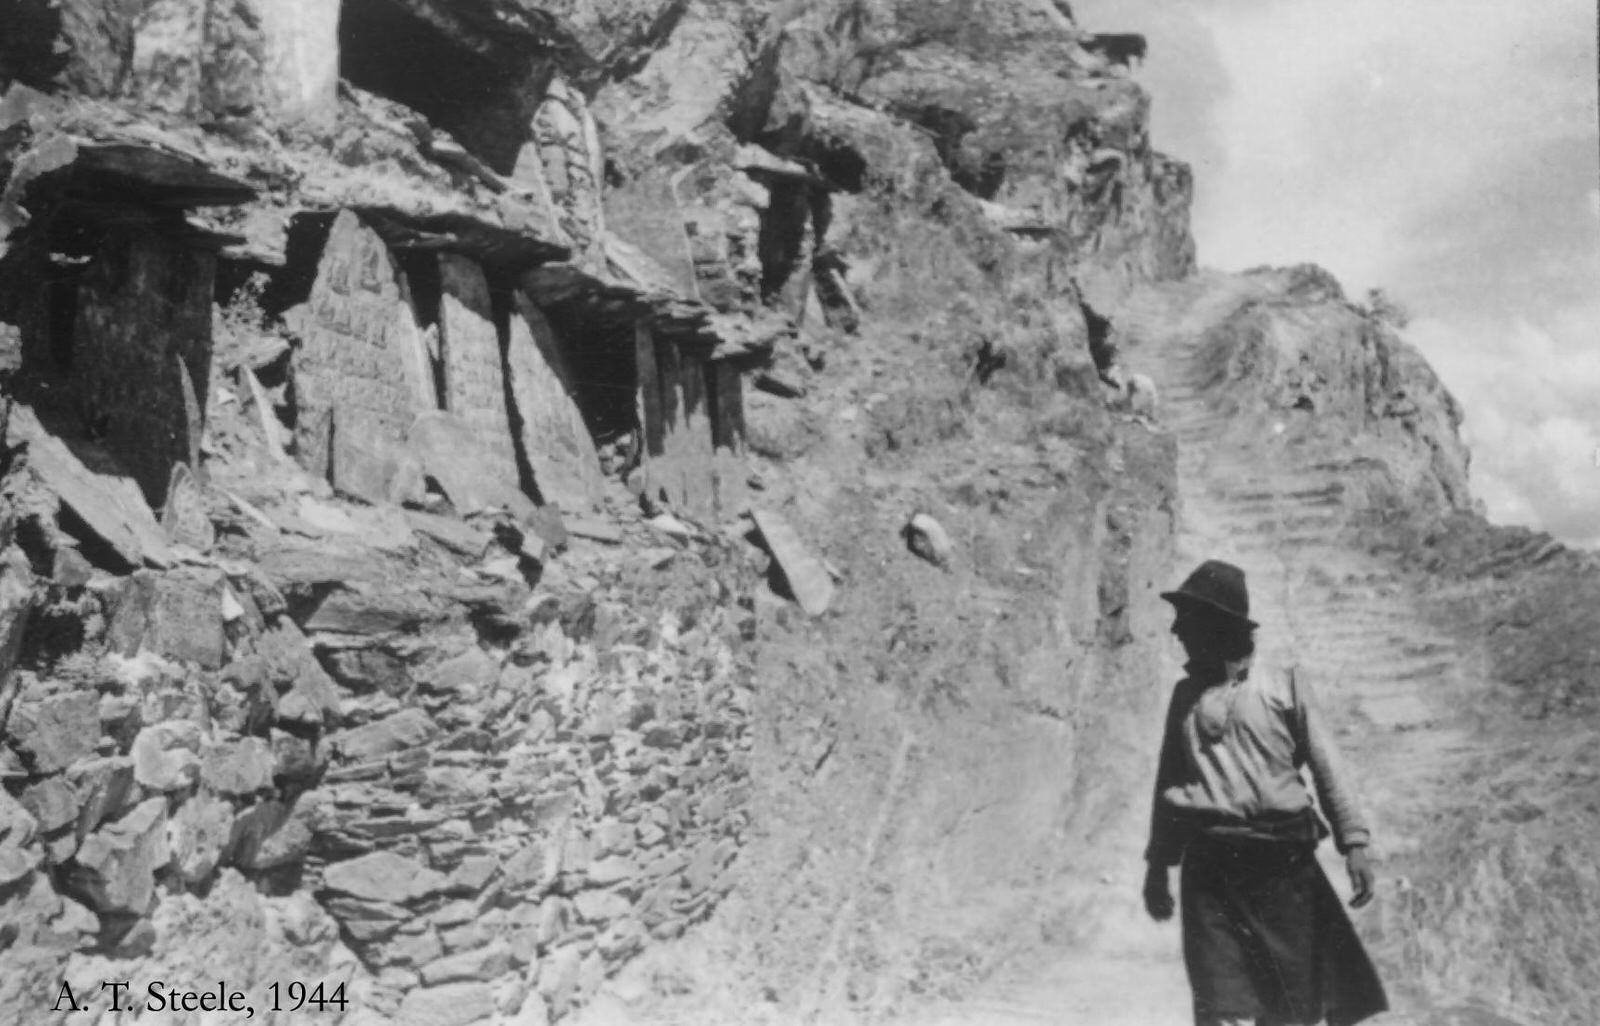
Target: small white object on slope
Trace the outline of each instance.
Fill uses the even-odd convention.
[[[954,545],[942,525],[929,514],[918,512],[913,515],[902,532],[911,551],[922,558],[942,568],[948,568],[950,558],[954,551]]]

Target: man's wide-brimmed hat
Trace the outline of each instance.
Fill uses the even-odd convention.
[[[1175,591],[1163,592],[1161,597],[1175,604],[1182,602],[1193,602],[1236,618],[1253,628],[1260,625],[1249,618],[1249,602],[1244,571],[1237,566],[1218,560],[1208,560],[1200,565]]]

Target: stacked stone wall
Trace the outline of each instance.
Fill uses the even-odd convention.
[[[297,913],[319,923],[295,970],[307,984],[344,985],[354,1022],[427,1019],[428,1008],[451,1009],[451,1023],[564,1014],[652,938],[675,937],[726,894],[747,823],[750,675],[736,651],[745,622],[735,598],[747,582],[720,548],[617,557],[547,584],[461,590],[459,561],[415,537],[399,557],[289,545],[254,569],[219,556],[208,565],[137,573],[88,590],[56,588],[30,624],[0,755],[0,911],[6,924],[5,1008],[37,1011],[44,980],[104,974],[108,955],[124,978],[153,973],[184,939],[169,932],[193,897],[250,880],[262,895],[314,895]],[[233,964],[230,985],[258,991],[272,981]],[[61,655],[49,624],[79,632],[71,655]],[[473,625],[488,605],[499,628],[492,641]],[[65,1012],[27,1020],[68,1022]],[[360,580],[346,576],[359,553]]]

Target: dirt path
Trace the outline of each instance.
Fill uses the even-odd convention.
[[[1356,917],[1358,928],[1371,937],[1418,856],[1417,841],[1428,821],[1430,796],[1468,759],[1472,725],[1462,714],[1475,673],[1457,642],[1429,625],[1402,581],[1386,564],[1344,542],[1341,466],[1289,466],[1229,444],[1230,423],[1204,387],[1197,342],[1205,326],[1248,296],[1248,284],[1201,279],[1143,294],[1126,320],[1128,364],[1155,379],[1162,397],[1161,421],[1178,435],[1183,516],[1179,544],[1179,567],[1215,556],[1246,567],[1261,635],[1263,663],[1294,661],[1311,675],[1375,831],[1382,880],[1379,901]],[[1132,814],[1116,847],[1127,855],[1124,878],[1103,882],[1102,926],[1093,944],[995,983],[984,995],[929,1021],[945,1026],[1010,1026],[1014,1024],[1094,1024],[1098,1026],[1184,1026],[1191,1021],[1176,927],[1149,924],[1137,903],[1144,819]],[[1336,887],[1347,890],[1340,861],[1326,845],[1323,858]],[[1385,1026],[1418,1022],[1422,1011],[1402,1009],[1375,1022]],[[1399,955],[1374,937],[1374,952],[1387,967],[1397,964]]]

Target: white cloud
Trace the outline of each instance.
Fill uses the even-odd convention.
[[[1472,486],[1494,522],[1525,523],[1544,527],[1565,540],[1586,545],[1600,541],[1600,468],[1595,465],[1595,454],[1600,451],[1600,418],[1594,417],[1594,397],[1600,393],[1600,352],[1570,356],[1554,336],[1527,322],[1516,324],[1504,337],[1490,325],[1462,330],[1446,321],[1430,318],[1416,321],[1406,333],[1412,342],[1435,355],[1431,361],[1441,378],[1466,409],[1464,433],[1473,451]]]
[[[1570,541],[1600,541],[1600,472],[1592,464],[1600,432],[1600,305],[1594,284],[1600,280],[1600,115],[1596,96],[1595,9],[1589,0],[1548,0],[1522,5],[1495,0],[1349,0],[1335,7],[1313,0],[1076,0],[1080,20],[1094,29],[1127,30],[1187,24],[1191,27],[1171,65],[1160,65],[1164,37],[1152,30],[1150,88],[1158,116],[1169,94],[1200,113],[1165,135],[1159,116],[1152,130],[1157,146],[1207,153],[1210,166],[1196,167],[1195,231],[1202,263],[1227,268],[1315,261],[1335,272],[1353,295],[1382,285],[1414,312],[1412,338],[1463,403],[1474,457],[1474,487],[1496,520],[1541,526]],[[1199,53],[1206,74],[1187,82],[1185,68]]]

